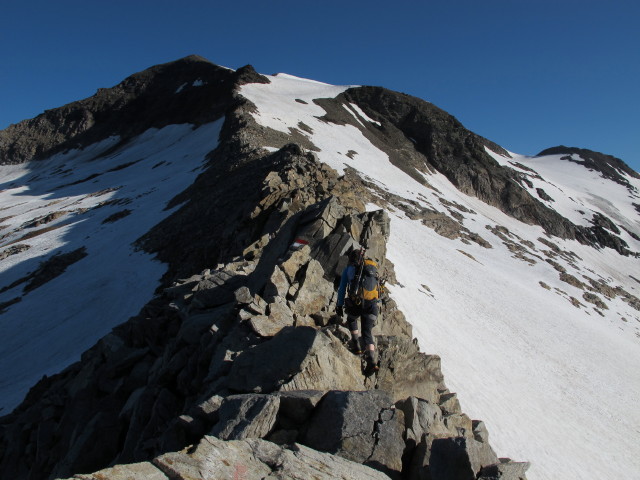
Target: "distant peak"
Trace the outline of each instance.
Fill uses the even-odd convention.
[[[627,165],[624,161],[614,156],[586,149],[575,147],[569,147],[561,145],[543,150],[536,156],[559,155],[565,155],[560,159],[568,160],[599,172],[605,177],[623,185],[628,186],[628,181],[621,173],[640,179],[640,174]],[[581,160],[571,157],[573,155],[579,156]]]
[[[248,64],[240,68],[236,72],[236,85],[241,85],[251,83],[260,83],[267,84],[271,81],[266,77],[260,74],[256,71],[252,65]]]
[[[179,62],[199,62],[214,63],[199,55],[195,54],[192,54],[177,60]]]

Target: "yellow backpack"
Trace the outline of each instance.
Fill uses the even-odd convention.
[[[358,305],[365,301],[375,301],[379,299],[380,295],[380,291],[377,267],[377,263],[370,259],[365,259],[361,265],[357,265],[355,274],[353,279],[349,286],[348,293],[348,297],[354,304]]]

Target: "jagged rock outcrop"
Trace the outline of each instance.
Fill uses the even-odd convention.
[[[589,169],[597,171],[605,178],[612,180],[628,188],[631,187],[628,180],[621,174],[621,172],[633,178],[640,178],[640,175],[619,158],[590,150],[573,147],[558,146],[543,150],[537,156],[550,155],[563,155],[562,159],[583,165]],[[578,159],[572,156],[574,154],[581,159]]]
[[[400,478],[402,467],[404,418],[402,412],[396,409],[389,394],[381,390],[371,390],[367,391],[329,391],[315,410],[304,433],[303,442],[313,448],[323,451],[334,453],[356,462],[371,466],[384,472],[393,478]]]
[[[575,224],[541,202],[527,190],[529,180],[522,174],[495,161],[484,148],[510,158],[509,152],[494,143],[469,131],[454,117],[426,101],[379,87],[354,87],[334,98],[315,101],[327,111],[324,120],[339,124],[349,124],[357,128],[378,148],[388,154],[390,161],[421,184],[427,182],[422,174],[435,170],[443,174],[460,190],[500,209],[507,214],[525,223],[539,225],[550,235],[577,241],[600,248],[612,248],[625,257],[631,253],[626,243],[614,233],[595,225],[589,228]],[[618,159],[594,152],[559,147],[541,153],[582,153],[585,167],[600,170],[606,177],[628,186],[628,182],[617,171],[622,171],[637,178],[636,173]],[[460,236],[455,220],[426,210],[422,215],[436,215],[427,221],[447,235]],[[367,122],[367,126],[357,122],[342,106],[349,103],[357,105],[375,123]]]
[[[278,479],[306,480],[312,478],[320,480],[382,480],[389,478],[382,473],[365,466],[328,453],[322,453],[302,445],[280,446],[270,442],[254,438],[245,440],[223,441],[213,436],[205,436],[194,452],[167,453],[149,462],[118,466],[87,475],[76,475],[68,480],[136,480],[207,479],[243,479],[247,480]]]
[[[336,286],[349,249],[363,244],[392,282],[393,266],[385,259],[390,220],[384,211],[366,212],[364,206],[371,194],[355,174],[339,175],[296,144],[288,144],[273,153],[262,150],[261,131],[248,114],[252,105],[235,98],[231,87],[243,78],[261,80],[249,71],[222,74],[216,67],[211,75],[222,75],[229,83],[231,104],[219,103],[228,109],[219,147],[210,154],[210,167],[168,206],[181,207],[137,242],[170,265],[163,286],[139,314],[120,325],[84,354],[81,360],[54,376],[43,378],[14,412],[0,419],[0,470],[3,478],[136,478],[221,478],[241,472],[249,478],[396,478],[448,478],[441,472],[457,471],[464,462],[464,475],[491,475],[515,480],[523,469],[498,460],[487,443],[486,432],[462,412],[455,396],[446,389],[438,357],[420,352],[406,320],[391,298],[385,298],[375,334],[380,351],[380,371],[366,377],[361,360],[346,348],[349,332],[335,316]],[[70,147],[69,142],[94,141],[104,123],[95,129],[82,127],[63,138],[41,141],[38,149],[9,142],[12,160]]]
[[[250,66],[234,71],[216,65],[197,55],[192,55],[176,61],[155,66],[132,75],[113,88],[100,88],[94,96],[43,113],[35,118],[15,124],[0,132],[0,164],[13,164],[44,158],[58,152],[87,146],[114,136],[119,137],[119,145],[151,128],[161,128],[169,124],[192,123],[198,125],[218,119],[237,102],[233,97],[233,89],[238,85],[250,82],[269,82],[266,78],[259,75]]]

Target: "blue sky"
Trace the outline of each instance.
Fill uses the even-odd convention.
[[[44,111],[94,94],[97,88],[113,86],[134,72],[191,54],[200,54],[215,63],[234,68],[250,63],[261,73],[283,72],[335,84],[379,85],[423,98],[453,114],[468,128],[519,154],[535,154],[545,148],[561,144],[592,149],[620,157],[636,170],[640,170],[640,3],[636,0],[545,0],[353,1],[253,0],[230,2],[198,1],[39,1],[3,2],[0,35],[0,129]]]

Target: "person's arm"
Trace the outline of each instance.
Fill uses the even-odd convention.
[[[338,293],[337,306],[340,307],[344,305],[345,296],[346,292],[346,288],[349,281],[349,266],[347,266],[342,273],[340,284],[338,289]]]

